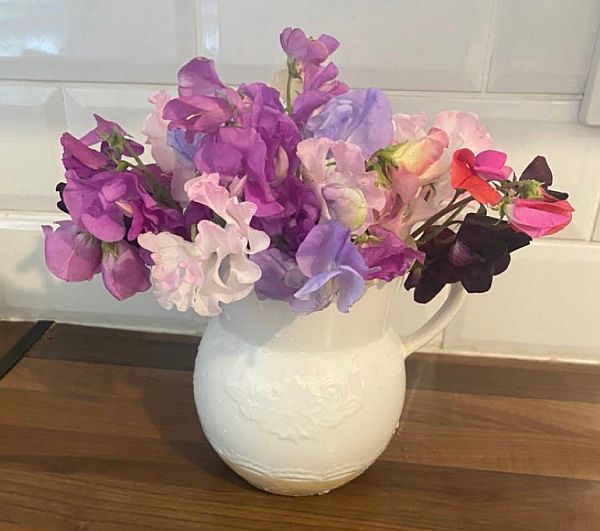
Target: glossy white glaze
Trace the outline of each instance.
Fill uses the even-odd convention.
[[[398,424],[405,393],[405,350],[389,323],[389,315],[395,287],[394,283],[369,287],[365,296],[345,315],[334,306],[309,315],[295,315],[286,304],[275,301],[258,301],[253,295],[227,308],[222,316],[210,322],[200,345],[194,376],[195,398],[204,432],[214,449],[229,466],[251,483],[270,492],[292,495],[324,493],[347,482],[367,469],[386,447]],[[463,290],[455,289],[448,302],[422,331],[406,339],[411,351],[437,334],[445,326],[464,300]]]

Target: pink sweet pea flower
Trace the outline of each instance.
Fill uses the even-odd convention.
[[[558,199],[554,197],[546,191],[542,190],[542,199],[530,199],[516,198],[507,208],[507,214],[509,222],[514,229],[525,233],[531,237],[534,238],[555,234],[567,226],[571,221],[574,210],[570,203],[565,199]]]
[[[220,174],[204,174],[186,183],[186,192],[191,200],[211,209],[224,223],[223,227],[207,219],[201,220],[197,225],[197,237],[191,242],[168,232],[141,234],[138,238],[139,245],[151,252],[153,264],[151,274],[157,299],[164,308],[171,309],[174,305],[180,312],[192,307],[198,315],[213,316],[221,313],[220,303],[226,304],[240,300],[248,295],[261,276],[261,267],[249,260],[249,255],[261,252],[268,248],[271,239],[265,233],[249,226],[257,208],[255,204],[248,202],[241,202],[224,187],[219,184]]]
[[[163,118],[164,109],[168,101],[172,98],[166,91],[162,90],[155,93],[148,99],[150,103],[154,104],[155,108],[153,112],[147,116],[142,127],[142,133],[147,136],[146,144],[151,145],[151,152],[154,159],[161,169],[166,172],[173,172],[176,160],[176,156],[175,152],[167,143],[167,134],[169,121]]]
[[[146,143],[151,145],[151,153],[158,166],[165,172],[174,174],[170,184],[171,194],[174,200],[185,208],[189,203],[189,199],[184,190],[185,183],[197,175],[193,164],[187,164],[179,159],[175,151],[168,143],[168,126],[170,122],[162,117],[166,105],[170,100],[170,96],[166,91],[162,90],[153,94],[148,100],[155,105],[154,111],[146,117],[141,132],[147,136]]]

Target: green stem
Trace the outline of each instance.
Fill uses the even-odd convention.
[[[436,214],[430,218],[422,225],[417,229],[411,233],[411,237],[415,238],[420,234],[426,231],[430,227],[435,224],[435,222],[442,218],[446,215],[453,212],[455,209],[459,209],[466,205],[475,200],[470,196],[458,202],[455,202],[458,197],[461,194],[457,191],[451,202],[443,209]]]
[[[139,170],[141,170],[145,177],[146,177],[147,185],[155,199],[162,203],[166,206],[173,209],[177,209],[179,208],[177,204],[172,198],[169,192],[146,167],[144,163],[134,151],[127,140],[123,137],[123,143],[126,155],[134,159]]]
[[[287,114],[291,115],[292,111],[292,105],[291,101],[292,97],[291,95],[292,81],[292,74],[290,61],[288,57],[287,64],[288,74],[287,78],[286,91],[286,110]]]
[[[454,223],[458,222],[453,220],[465,209],[468,204],[469,203],[465,203],[452,214],[442,225],[431,231],[426,237],[419,239],[418,244],[422,245],[427,242],[434,238],[439,234],[446,228],[447,228]]]

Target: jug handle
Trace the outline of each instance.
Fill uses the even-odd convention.
[[[467,294],[460,282],[450,285],[450,291],[446,300],[435,314],[423,325],[419,329],[405,337],[400,338],[404,349],[406,357],[426,344],[443,331],[461,308],[466,300]]]

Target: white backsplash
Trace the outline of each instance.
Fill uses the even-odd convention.
[[[122,124],[131,133],[138,136],[143,118],[151,110],[145,99],[159,87],[173,92],[178,67],[193,55],[203,53],[216,59],[222,78],[231,83],[258,79],[268,81],[273,70],[283,65],[277,35],[285,25],[301,26],[311,33],[330,32],[343,42],[335,58],[344,80],[355,86],[379,86],[387,89],[395,111],[435,113],[443,109],[473,110],[482,116],[499,148],[509,153],[511,165],[520,170],[534,155],[545,153],[554,171],[557,187],[569,190],[576,212],[573,224],[564,232],[515,253],[510,270],[495,279],[491,293],[471,296],[463,312],[430,348],[445,351],[585,359],[600,362],[600,332],[595,305],[600,296],[600,129],[578,123],[577,117],[600,18],[600,3],[596,0],[405,0],[397,3],[390,0],[119,0],[5,0],[0,8],[0,245],[3,257],[0,268],[0,317],[49,318],[84,323],[199,333],[205,322],[190,315],[163,311],[148,293],[120,304],[103,290],[100,279],[87,283],[67,285],[54,279],[44,268],[40,223],[62,218],[55,209],[54,185],[62,178],[58,137],[64,129],[80,135],[91,127],[93,111]],[[406,333],[430,316],[439,302],[429,306],[417,305],[403,292],[394,311],[396,325]]]

